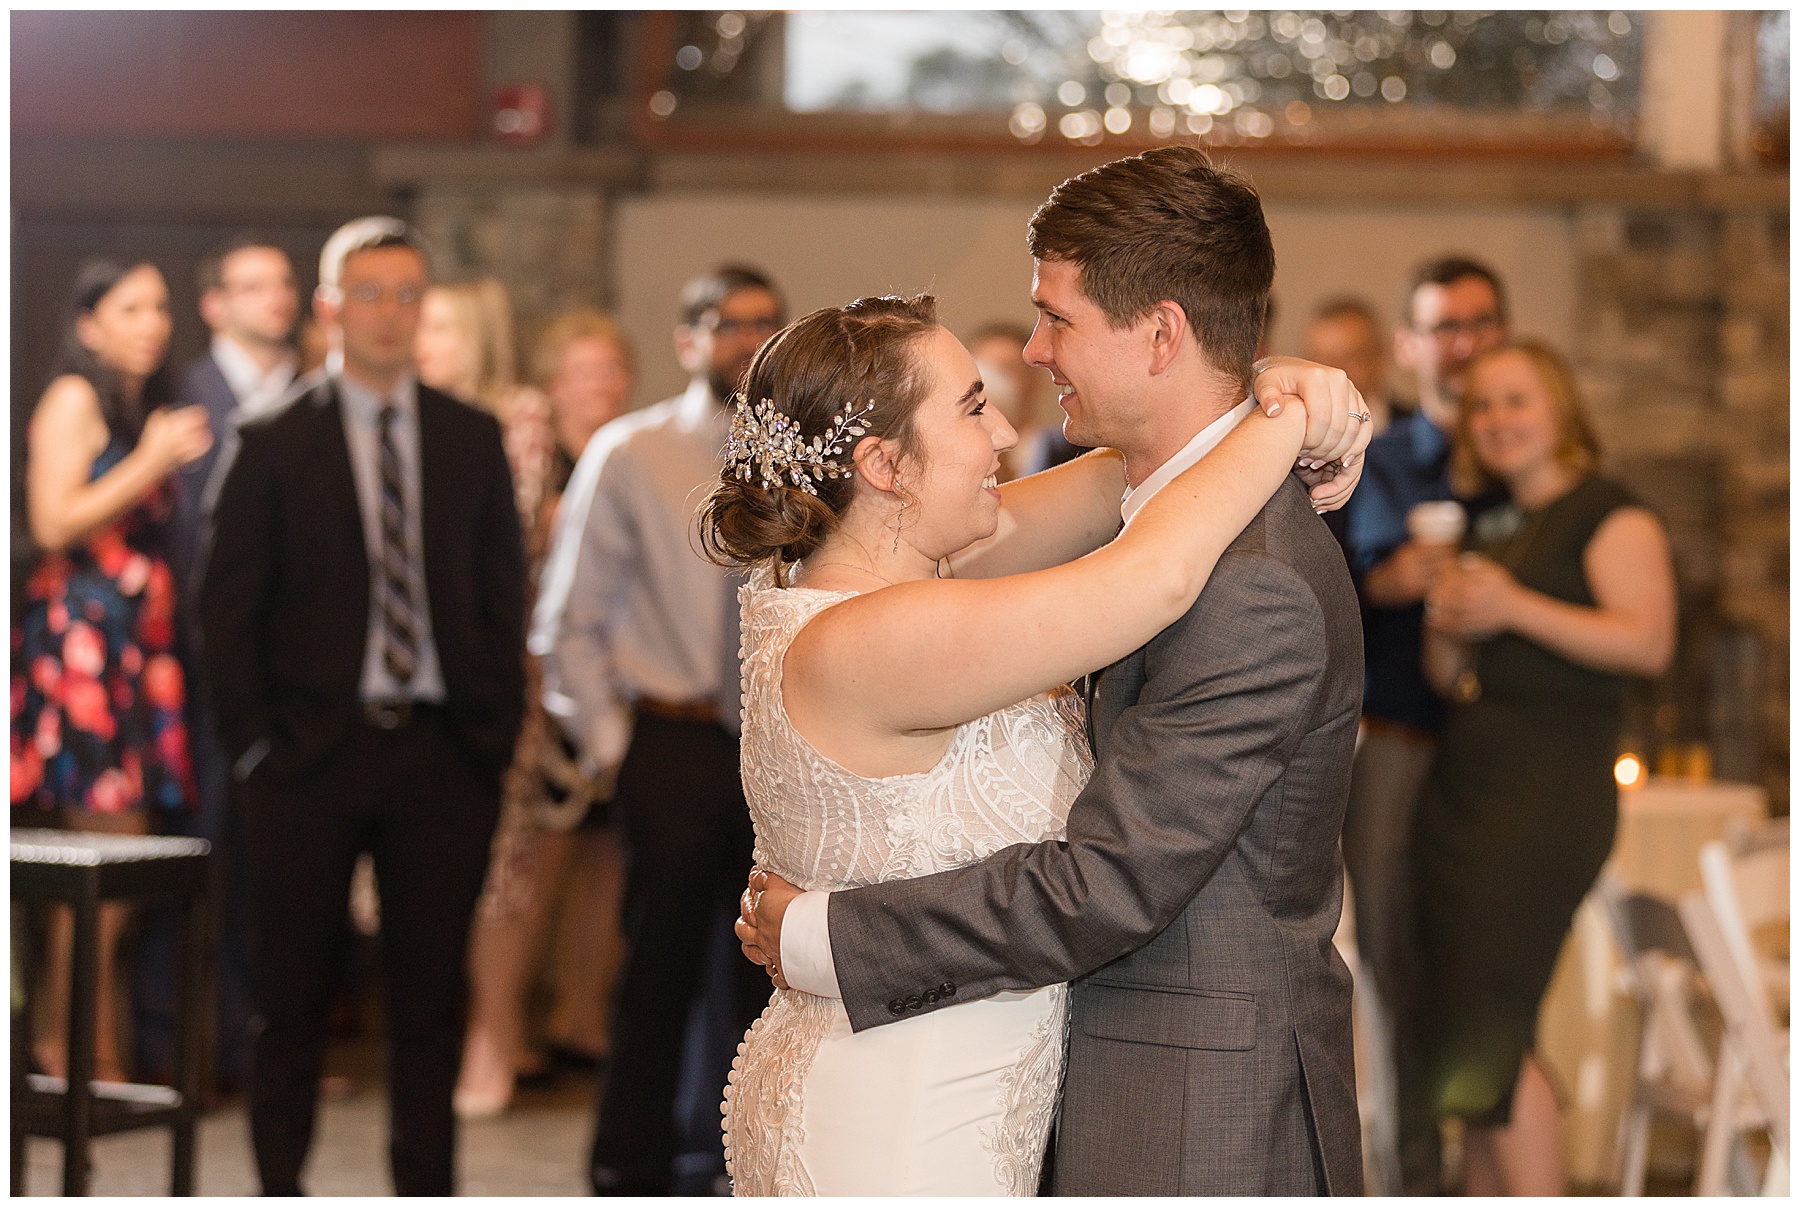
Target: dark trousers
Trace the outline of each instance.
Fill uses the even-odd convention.
[[[210,1070],[218,1085],[229,1088],[240,1085],[246,1072],[251,1012],[251,971],[249,871],[243,840],[241,815],[228,807],[231,791],[231,761],[219,744],[210,707],[197,695],[190,699],[189,720],[190,751],[198,793],[197,807],[169,818],[158,832],[204,837],[214,846],[212,895],[217,952],[215,969],[216,1031]],[[144,912],[135,964],[133,1003],[135,1058],[140,1077],[174,1084],[174,1039],[177,1027],[179,911],[169,906],[152,906]]]
[[[674,1109],[689,1015],[699,991],[712,929],[729,924],[717,907],[722,893],[741,894],[752,860],[753,832],[741,787],[737,740],[716,725],[671,720],[641,715],[619,776],[618,795],[631,859],[623,915],[629,951],[619,984],[609,1064],[601,1095],[590,1168],[596,1192],[667,1192],[677,1145]],[[768,1002],[771,985],[762,968],[740,958],[732,970],[737,1032],[747,1029]]]
[[[254,1019],[250,1103],[252,1138],[264,1194],[295,1195],[313,1133],[328,1011],[341,951],[350,880],[359,852],[373,856],[381,907],[381,963],[389,1044],[390,1159],[395,1191],[403,1195],[452,1195],[456,1131],[451,1101],[458,1070],[467,991],[465,961],[471,917],[485,873],[498,807],[498,784],[474,770],[446,732],[440,711],[426,708],[397,729],[381,730],[358,720],[340,746],[293,780],[273,778],[259,768],[240,789],[252,873],[255,931]]]
[[[1425,1075],[1421,1030],[1421,955],[1417,924],[1417,890],[1413,880],[1410,847],[1413,822],[1435,748],[1428,736],[1398,731],[1371,721],[1356,753],[1341,845],[1353,895],[1358,952],[1371,974],[1389,1022],[1396,1095],[1400,1194],[1429,1195],[1439,1194],[1440,1162],[1438,1125]]]

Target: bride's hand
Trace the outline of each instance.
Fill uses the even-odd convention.
[[[1355,467],[1373,434],[1366,403],[1344,372],[1293,357],[1271,357],[1257,362],[1253,393],[1259,404],[1271,415],[1277,414],[1284,405],[1296,401],[1306,409],[1307,427],[1301,455],[1301,465],[1312,470],[1334,462]]]

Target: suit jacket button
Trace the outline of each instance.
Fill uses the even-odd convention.
[[[928,990],[923,996],[923,1000],[928,1004],[935,1004],[941,1000],[941,994],[936,990]]]
[[[905,1005],[908,1010],[916,1011],[922,1007],[923,1002],[921,998],[917,996],[913,996],[906,1000]]]
[[[956,986],[950,982],[946,982],[938,987],[938,992],[945,997],[950,997],[955,995],[957,991]]]
[[[904,1014],[907,1008],[906,1002],[902,999],[893,999],[888,1004],[888,1008],[891,1014],[898,1016]]]

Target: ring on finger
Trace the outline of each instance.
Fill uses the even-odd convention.
[[[1370,422],[1372,417],[1370,413],[1363,412],[1349,411],[1349,417],[1360,422]]]

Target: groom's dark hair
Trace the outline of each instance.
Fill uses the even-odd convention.
[[[1274,249],[1256,191],[1238,174],[1215,166],[1200,149],[1189,146],[1165,146],[1100,166],[1062,182],[1034,215],[1029,226],[1028,248],[1035,259],[1070,262],[1079,267],[1082,290],[1117,328],[1137,322],[1164,299],[1180,305],[1209,364],[1249,384],[1274,274]]]

